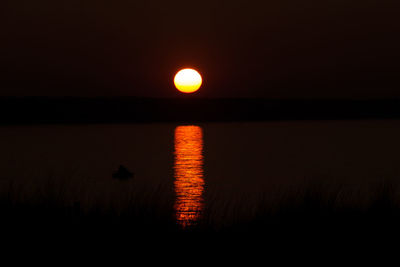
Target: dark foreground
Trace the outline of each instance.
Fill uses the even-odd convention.
[[[23,196],[18,189],[11,187],[1,195],[0,202],[1,221],[0,228],[6,230],[5,234],[13,236],[35,234],[41,237],[54,236],[58,238],[74,235],[80,236],[93,235],[98,238],[121,237],[134,240],[168,236],[179,237],[195,237],[208,238],[223,237],[236,238],[244,236],[262,238],[265,243],[289,240],[302,243],[311,240],[330,243],[334,240],[345,245],[346,240],[360,241],[366,239],[390,239],[399,233],[400,223],[400,208],[398,194],[398,184],[391,182],[384,182],[376,185],[367,199],[358,202],[356,191],[344,193],[343,187],[330,188],[328,194],[317,185],[308,185],[293,194],[288,194],[274,206],[270,205],[268,196],[260,196],[259,202],[252,209],[250,216],[242,217],[238,216],[231,220],[214,222],[207,206],[197,224],[187,227],[182,227],[177,224],[174,215],[173,204],[170,200],[158,199],[159,191],[155,190],[145,197],[146,201],[138,195],[131,198],[127,203],[117,209],[109,205],[96,202],[88,208],[79,202],[67,203],[60,193],[51,189]],[[239,206],[229,207],[229,203],[225,206],[217,207],[223,214],[228,208],[233,214],[242,208]],[[352,205],[347,202],[349,197],[356,200]]]

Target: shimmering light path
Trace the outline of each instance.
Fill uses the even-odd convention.
[[[198,126],[178,126],[175,130],[175,162],[174,166],[175,188],[176,198],[175,207],[177,222],[184,227],[190,226],[196,223],[200,217],[203,209],[203,193],[204,189],[203,168],[203,139],[202,128]]]

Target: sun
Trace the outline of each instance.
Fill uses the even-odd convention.
[[[192,93],[197,91],[201,86],[202,82],[202,78],[198,71],[195,70],[190,68],[186,68],[181,70],[175,75],[174,80],[175,87],[180,91],[184,93]]]

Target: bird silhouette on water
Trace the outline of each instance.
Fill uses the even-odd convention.
[[[122,165],[120,165],[117,171],[112,174],[112,177],[115,179],[124,180],[132,178],[135,175],[127,169],[127,168]]]

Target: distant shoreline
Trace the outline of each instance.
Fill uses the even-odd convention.
[[[207,98],[147,98],[125,97],[103,98],[57,97],[2,97],[0,101],[0,125],[25,124],[36,124],[123,123],[187,122],[189,123],[202,122],[266,121],[289,120],[342,120],[365,119],[400,119],[400,99],[353,100],[349,99],[315,99],[311,100],[301,99],[273,99]]]

